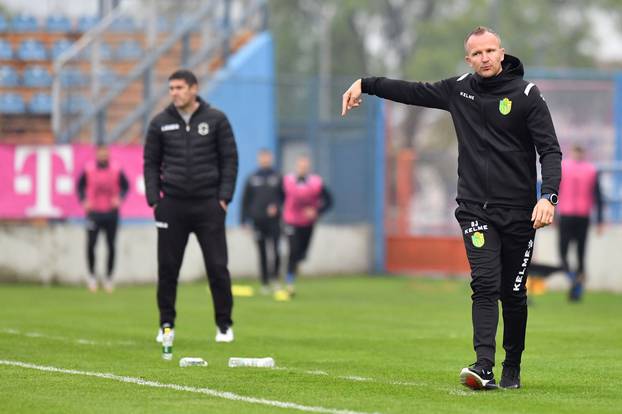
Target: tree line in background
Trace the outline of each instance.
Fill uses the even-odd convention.
[[[360,76],[366,74],[383,74],[411,79],[438,79],[451,76],[465,70],[463,42],[465,34],[478,25],[487,25],[499,32],[508,53],[518,56],[527,66],[544,67],[589,67],[597,64],[593,26],[600,23],[591,14],[592,10],[603,11],[622,24],[622,2],[618,0],[585,1],[573,0],[449,0],[445,1],[425,0],[270,0],[270,27],[276,39],[277,68],[278,74],[297,74],[320,75],[324,72],[337,76]]]

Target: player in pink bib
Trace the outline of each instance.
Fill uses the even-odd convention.
[[[118,164],[110,160],[109,152],[107,147],[100,145],[96,151],[96,160],[87,163],[83,172],[79,178],[77,187],[79,199],[83,206],[86,214],[87,237],[88,287],[94,293],[97,289],[97,278],[95,272],[95,247],[99,231],[103,230],[106,236],[108,252],[106,277],[103,281],[104,289],[110,293],[113,289],[112,273],[114,269],[115,257],[115,246],[119,217],[119,209],[121,202],[125,197],[129,188],[128,180]]]
[[[294,283],[299,262],[305,259],[311,239],[315,223],[320,216],[332,206],[332,198],[321,177],[310,173],[311,167],[310,159],[306,156],[300,156],[296,164],[296,172],[285,176],[283,180],[284,203],[283,214],[285,229],[289,244],[289,255],[286,278],[287,287],[290,295],[294,295]]]
[[[571,157],[562,161],[562,178],[560,183],[558,212],[560,217],[559,222],[559,249],[563,268],[568,274],[573,284],[569,294],[569,300],[576,301],[581,299],[585,277],[585,250],[592,209],[596,206],[597,233],[601,234],[603,217],[602,209],[603,205],[597,171],[596,167],[585,159],[584,149],[580,145],[575,145],[572,150]],[[570,243],[576,243],[578,264],[576,270],[570,270],[567,256]]]

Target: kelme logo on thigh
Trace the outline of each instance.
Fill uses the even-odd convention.
[[[480,248],[484,246],[485,242],[485,238],[483,233],[481,232],[474,232],[471,237],[472,243],[475,247]]]

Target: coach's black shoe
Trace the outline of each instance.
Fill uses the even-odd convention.
[[[499,386],[505,389],[516,389],[520,388],[520,367],[516,366],[506,366],[504,362],[503,367],[502,375]]]
[[[497,388],[492,368],[482,366],[475,363],[470,366],[462,369],[460,376],[460,380],[463,385],[474,390],[491,390]]]

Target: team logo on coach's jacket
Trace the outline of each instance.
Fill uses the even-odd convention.
[[[512,101],[510,100],[507,97],[499,101],[499,110],[502,115],[507,115],[510,113],[512,106]]]
[[[471,237],[472,243],[475,247],[480,248],[484,246],[485,242],[485,238],[483,233],[481,232],[474,232]]]
[[[207,122],[203,122],[198,125],[198,133],[203,136],[207,135],[209,132],[209,125]]]

